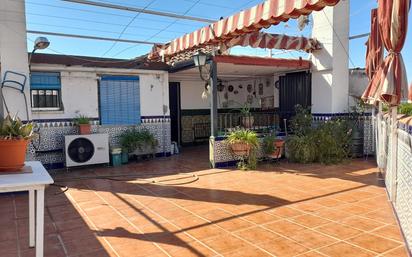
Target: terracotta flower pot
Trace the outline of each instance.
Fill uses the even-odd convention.
[[[23,168],[25,160],[27,147],[29,140],[19,139],[21,140],[8,140],[0,139],[0,172],[9,171],[17,171]]]
[[[80,135],[84,135],[91,134],[91,125],[89,124],[80,124],[78,125],[79,129],[79,133]]]
[[[276,159],[278,159],[282,157],[283,150],[285,142],[286,141],[279,139],[277,139],[273,142],[275,149],[270,155],[269,153],[269,157]]]
[[[243,116],[242,119],[242,123],[243,127],[248,128],[252,128],[254,123],[254,117],[252,116]]]
[[[243,143],[235,143],[230,145],[231,149],[235,155],[240,156],[248,156],[250,152],[251,146],[249,144]]]

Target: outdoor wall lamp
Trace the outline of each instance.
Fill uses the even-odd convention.
[[[47,48],[50,44],[49,40],[45,37],[40,37],[36,38],[36,39],[34,43],[34,50],[41,49],[39,50]]]
[[[45,37],[37,37],[34,43],[33,49],[29,57],[29,71],[31,67],[31,61],[32,57],[36,50],[41,50],[45,49],[50,45],[50,41]]]
[[[199,50],[198,52],[193,55],[193,59],[195,67],[198,67],[199,71],[200,78],[205,82],[204,90],[202,93],[201,97],[204,101],[205,100],[207,99],[209,94],[210,94],[210,89],[209,82],[210,84],[211,74],[210,69],[207,69],[206,64],[208,55]],[[205,77],[203,74],[203,67],[204,69],[205,67],[207,76]]]
[[[210,70],[208,69],[207,68],[206,64],[208,55],[199,50],[198,52],[193,55],[193,57],[194,65],[199,68],[200,77],[203,81],[208,82],[209,82],[211,76],[210,74]],[[206,70],[207,77],[206,78],[203,74],[203,68],[207,69]]]

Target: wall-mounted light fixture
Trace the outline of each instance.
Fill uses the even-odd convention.
[[[207,61],[208,57],[207,54],[206,54],[199,50],[198,52],[193,55],[193,59],[195,67],[198,67],[199,71],[200,78],[204,81],[206,82],[205,85],[204,90],[201,96],[205,101],[210,93],[209,88],[210,90],[209,82],[210,84],[211,73],[210,68],[207,67]],[[206,72],[206,77],[204,74],[204,69]]]

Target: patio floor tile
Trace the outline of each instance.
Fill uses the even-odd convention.
[[[382,253],[395,248],[399,246],[400,244],[399,242],[395,242],[389,239],[387,239],[367,233],[364,233],[349,240],[347,241],[365,249],[367,249],[373,251],[377,253]]]
[[[45,257],[154,257],[227,256],[231,257],[278,256],[299,256],[303,257],[330,256],[407,256],[404,242],[384,189],[377,180],[375,164],[361,160],[354,160],[347,164],[326,166],[313,164],[304,165],[281,162],[275,165],[263,164],[255,171],[244,172],[233,169],[209,169],[207,147],[185,149],[177,156],[135,163],[115,168],[105,167],[88,167],[53,173],[58,182],[70,188],[64,192],[59,187],[48,187],[46,192],[45,227]],[[14,194],[0,194],[0,257],[34,257],[35,249],[28,248],[28,198],[26,193]],[[120,173],[139,177],[146,180],[117,181],[101,179],[70,179],[74,177],[100,175],[112,175]],[[198,175],[198,180],[190,181],[194,174]]]
[[[320,252],[328,256],[350,257],[355,257],[353,256],[360,257],[369,257],[377,255],[375,254],[367,251],[355,246],[348,244],[344,242],[341,242],[325,247],[318,250]]]
[[[363,232],[359,230],[348,226],[332,222],[334,223],[329,223],[323,226],[316,228],[317,231],[331,236],[340,239],[340,240],[344,240],[355,236],[362,233]]]

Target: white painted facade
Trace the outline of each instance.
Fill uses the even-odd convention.
[[[247,103],[247,96],[252,94],[247,92],[247,85],[252,85],[257,92],[256,97],[253,97],[253,101],[250,105],[251,108],[261,108],[261,99],[264,99],[268,97],[274,97],[273,103],[273,107],[279,107],[279,91],[274,87],[274,82],[278,80],[279,76],[266,77],[268,76],[254,79],[231,80],[223,83],[225,89],[221,92],[218,92],[218,109],[224,109],[241,108]],[[182,110],[199,109],[210,109],[210,96],[207,100],[201,98],[205,83],[199,79],[187,80],[174,79],[172,76],[171,81],[176,82],[180,82],[181,90],[181,106]],[[258,88],[261,83],[263,84],[263,94],[259,95]],[[228,88],[231,84],[234,88],[233,92],[229,92]],[[239,93],[234,93],[235,89]],[[227,94],[227,99],[225,99],[225,94]]]
[[[112,75],[139,76],[140,86],[140,100],[141,116],[158,116],[169,115],[169,110],[168,105],[169,101],[168,94],[168,75],[167,71],[134,70],[126,69],[102,68],[92,68],[77,66],[73,66],[67,67],[63,65],[35,64],[31,66],[33,71],[51,71],[60,73],[61,81],[61,94],[63,110],[59,111],[36,111],[32,112],[32,119],[37,120],[64,119],[71,119],[80,114],[95,118],[99,118],[98,93],[98,83],[101,75]]]
[[[349,1],[341,1],[334,7],[327,7],[322,11],[313,13],[313,24],[312,37],[317,39],[321,43],[322,49],[314,52],[311,56],[312,66],[312,113],[343,113],[348,110],[349,94],[349,72],[348,74],[349,60],[348,56],[349,50]]]
[[[23,74],[28,78],[29,72],[27,49],[26,36],[25,1],[0,1],[0,8],[1,12],[0,19],[0,48],[1,80],[2,82],[6,71],[11,71]],[[18,112],[23,119],[26,119],[25,114],[24,99],[21,93],[13,89],[9,90],[4,89],[4,97],[11,100],[7,101],[10,112],[14,113]],[[0,115],[5,114],[6,112],[3,105],[0,100]],[[26,85],[24,92],[29,101],[29,89]]]

